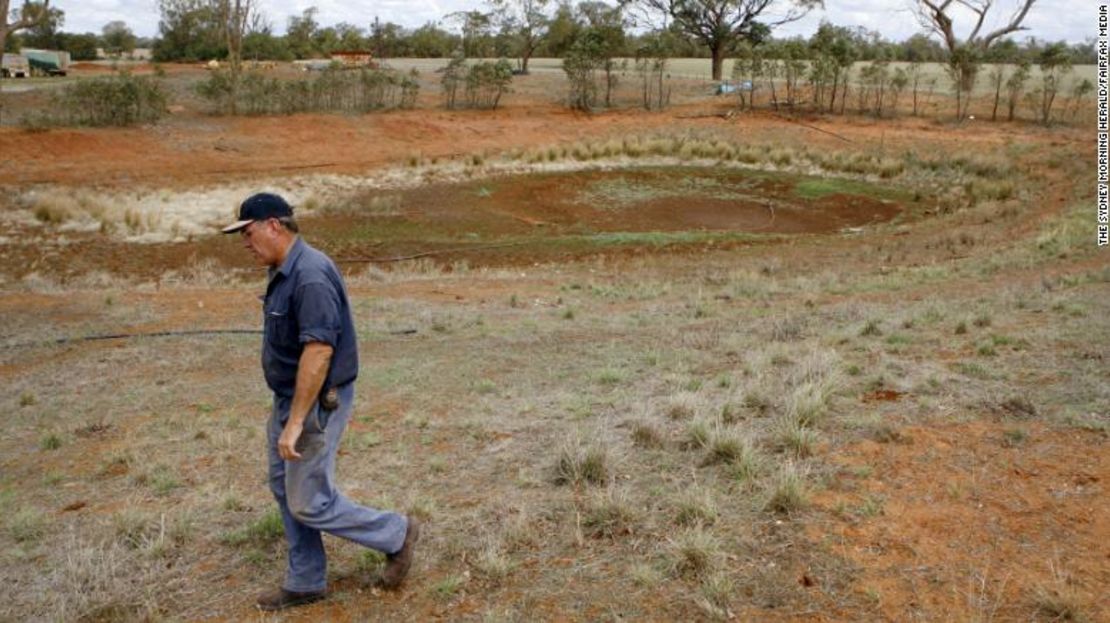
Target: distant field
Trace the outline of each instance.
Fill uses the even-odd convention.
[[[674,77],[711,80],[711,68],[710,59],[694,58],[680,58],[670,60],[670,74]],[[422,72],[433,72],[445,66],[448,59],[389,59],[389,65],[406,70],[414,68]],[[924,66],[926,79],[936,78],[938,92],[948,88],[949,84],[944,64],[940,63],[926,63]],[[561,70],[562,58],[532,58],[529,63],[529,70],[535,72],[555,72]],[[1088,79],[1094,82],[1096,75],[1096,65],[1080,65],[1074,67],[1069,80],[1064,80],[1068,90],[1073,81]],[[990,66],[984,66],[976,90],[977,95],[991,92],[986,77],[990,70]],[[731,78],[734,62],[730,59],[725,61],[723,77]],[[1034,85],[1040,78],[1040,69],[1034,66],[1031,72],[1030,85]],[[630,71],[634,68],[634,59],[626,59]],[[891,63],[892,68],[909,65],[906,63]],[[859,67],[868,63],[856,63],[853,69],[857,72]],[[1007,74],[1011,70],[1012,66],[1007,66]]]
[[[710,59],[696,58],[679,58],[669,61],[670,76],[676,78],[711,81]],[[81,78],[72,75],[66,78],[9,79],[0,81],[3,91],[11,93],[25,92],[47,86],[57,86]],[[386,61],[389,66],[405,71],[412,69],[429,74],[437,72],[446,66],[448,59],[399,58]],[[945,93],[950,87],[950,83],[943,63],[925,63],[924,68],[924,80],[936,79],[936,93]],[[1062,95],[1066,95],[1073,85],[1084,78],[1095,82],[1096,74],[1096,65],[1077,65],[1066,80]],[[534,73],[561,73],[562,58],[532,58],[529,63],[529,69]],[[987,79],[991,66],[984,66],[975,91],[977,95],[984,95],[992,92]],[[1035,65],[1032,69],[1028,88],[1035,88],[1040,78],[1040,70]],[[725,60],[723,75],[725,79],[731,79],[734,60]],[[629,58],[626,73],[634,72],[635,59]],[[909,64],[896,62],[891,64],[892,69]],[[868,63],[856,63],[853,69],[858,75],[858,68]],[[1007,66],[1007,74],[1012,70],[1012,66]],[[96,64],[109,64],[104,61]]]

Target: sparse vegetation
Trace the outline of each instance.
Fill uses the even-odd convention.
[[[515,79],[512,109],[495,114],[444,110],[437,96],[422,93],[417,112],[388,115],[216,120],[195,115],[195,93],[177,99],[172,124],[154,131],[14,133],[11,140],[49,155],[58,166],[32,170],[16,157],[8,165],[34,182],[0,196],[7,213],[2,289],[9,433],[0,449],[15,460],[0,473],[0,508],[5,514],[0,568],[21,579],[4,606],[13,617],[32,620],[137,620],[225,618],[282,572],[282,524],[261,476],[267,389],[258,374],[258,334],[183,335],[60,342],[73,337],[167,330],[257,329],[263,275],[233,240],[205,233],[228,220],[242,185],[271,186],[293,198],[306,240],[338,260],[362,347],[360,378],[337,469],[340,487],[354,500],[429,520],[403,599],[410,610],[449,619],[513,620],[536,613],[572,619],[760,620],[830,613],[849,619],[1097,619],[1101,613],[1096,584],[1038,564],[1051,557],[1082,571],[1099,568],[1098,522],[1080,522],[1107,478],[1090,458],[1110,434],[1104,378],[1109,273],[1095,258],[1087,176],[1093,164],[1058,97],[1051,127],[986,122],[975,99],[976,122],[934,124],[938,103],[925,101],[930,69],[891,64],[837,60],[835,30],[818,67],[765,41],[759,68],[740,112],[693,93],[706,88],[645,51],[638,72],[615,69],[614,102],[671,97],[672,112],[588,116],[551,110],[564,96],[561,73],[538,57],[533,74]],[[333,538],[330,612],[356,619],[396,619],[397,599],[363,599],[384,557]],[[260,68],[264,77],[312,84],[321,74]],[[149,164],[119,149],[122,134],[149,153]],[[44,99],[5,90],[5,107]],[[101,147],[120,167],[92,166]],[[991,80],[1004,111],[1006,75]],[[466,108],[465,68],[454,96]],[[592,110],[602,107],[602,66]],[[440,80],[427,63],[422,85]],[[1045,95],[1037,70],[1026,81]]]
[[[40,113],[25,121],[26,124],[41,126],[62,125],[95,126],[128,126],[155,123],[167,114],[168,95],[160,80],[155,77],[135,76],[125,71],[112,76],[84,79],[65,86],[55,97],[55,110],[48,112]]]
[[[231,72],[213,71],[207,79],[196,86],[197,93],[212,105],[212,111],[221,114],[231,110],[247,115],[287,115],[305,112],[348,112],[361,113],[394,108],[404,109],[413,107],[419,92],[419,83],[415,71],[409,74],[387,69],[370,69],[350,70],[339,68],[330,68],[311,79],[285,79],[267,76],[260,72],[246,72],[241,76],[234,90]],[[233,108],[228,100],[236,97],[236,104]]]

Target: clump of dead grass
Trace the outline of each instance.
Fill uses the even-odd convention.
[[[1051,581],[1037,586],[1033,592],[1031,605],[1034,613],[1037,617],[1053,621],[1067,621],[1081,623],[1089,621],[1084,611],[1081,597],[1072,584],[1071,578],[1061,569],[1057,560],[1050,561]]]
[[[647,420],[636,421],[632,426],[632,431],[631,436],[634,444],[639,447],[646,448],[659,448],[664,446],[664,438],[663,434],[656,425]]]
[[[682,531],[670,542],[669,549],[670,569],[676,575],[682,577],[702,578],[708,576],[719,568],[723,557],[721,542],[708,530],[701,526],[695,526]]]
[[[561,485],[570,484],[583,484],[602,485],[608,483],[612,477],[611,468],[610,448],[602,441],[595,439],[587,443],[583,441],[580,434],[574,434],[567,438],[557,452],[557,456],[554,471],[554,482]]]
[[[686,420],[694,417],[705,402],[696,393],[688,391],[681,391],[670,397],[666,402],[664,406],[664,411],[667,417],[673,420]]]
[[[88,542],[71,535],[64,548],[64,559],[45,574],[45,580],[52,597],[48,612],[43,613],[48,619],[61,620],[115,621],[130,620],[150,620],[161,618],[161,609],[169,605],[165,595],[176,588],[175,582],[151,583],[163,563],[150,563],[143,561],[140,554],[111,541],[100,543]]]
[[[681,494],[676,502],[675,521],[678,525],[685,527],[702,526],[711,526],[717,521],[719,514],[718,507],[710,489],[698,487],[691,487]]]
[[[781,464],[769,486],[763,509],[769,512],[788,515],[804,508],[808,505],[809,495],[809,489],[806,479],[806,470],[799,467],[790,460]]]
[[[613,488],[607,490],[595,492],[587,498],[580,511],[581,525],[587,535],[594,538],[615,538],[633,533],[638,517],[637,513],[632,505],[626,492]]]

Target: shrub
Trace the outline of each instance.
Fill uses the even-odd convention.
[[[451,59],[444,71],[441,81],[443,91],[445,99],[445,107],[449,109],[453,109],[457,107],[457,95],[459,86],[465,83],[466,59],[461,53],[456,53]]]
[[[328,68],[317,77],[310,79],[288,79],[270,78],[259,72],[244,72],[235,86],[231,72],[215,71],[195,87],[197,94],[209,102],[216,113],[225,113],[235,110],[237,114],[253,115],[276,114],[293,114],[301,112],[369,112],[375,110],[412,107],[419,92],[418,74],[415,70],[407,74],[389,69],[360,69],[356,71],[338,68]]]
[[[168,96],[160,81],[150,77],[135,77],[125,71],[113,76],[77,81],[65,87],[55,98],[56,112],[38,120],[49,125],[116,126],[126,126],[158,122],[167,112]]]
[[[509,91],[512,80],[512,71],[510,63],[503,58],[495,62],[480,62],[473,65],[468,70],[465,81],[465,90],[468,106],[472,108],[487,109],[496,109],[502,96]]]

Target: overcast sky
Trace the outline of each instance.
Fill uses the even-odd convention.
[[[283,33],[288,18],[314,5],[319,9],[317,19],[324,27],[345,21],[366,29],[376,14],[383,21],[392,21],[407,27],[416,27],[428,22],[440,20],[450,12],[485,8],[484,2],[472,0],[257,0],[257,4],[278,34]],[[825,0],[825,9],[812,11],[805,19],[775,29],[775,36],[811,35],[822,19],[844,26],[861,26],[881,32],[887,39],[900,40],[922,30],[912,11],[913,0]],[[156,0],[54,0],[53,5],[65,11],[64,30],[68,32],[100,32],[106,22],[121,20],[128,24],[137,35],[157,36],[159,15]],[[1075,43],[1095,35],[1097,3],[1086,0],[1038,0],[1023,23],[1030,29],[1017,37],[1032,36],[1053,41],[1063,39]],[[1013,12],[1017,0],[997,0],[995,25],[1005,22]]]

